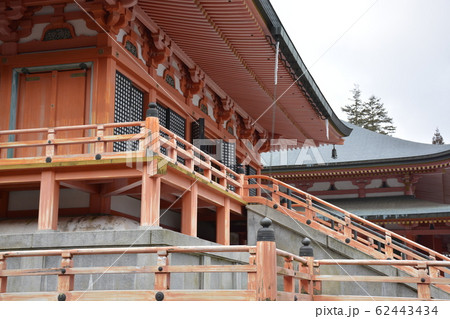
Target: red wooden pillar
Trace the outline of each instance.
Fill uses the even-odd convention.
[[[154,174],[154,170],[153,166],[157,165],[157,161],[154,160],[143,167],[142,180],[141,208],[140,226],[159,226],[160,204],[161,181],[160,177]]]
[[[59,190],[59,182],[56,181],[55,177],[56,175],[54,171],[43,171],[41,175],[40,194],[39,210],[38,225],[38,230],[56,230],[58,221]]]
[[[264,228],[259,229],[257,234],[256,253],[256,263],[257,267],[256,282],[256,300],[261,301],[275,301],[277,298],[277,271],[276,248],[274,230],[269,228],[272,222],[267,218],[263,218],[260,223]]]
[[[181,233],[196,237],[197,235],[197,224],[198,202],[198,186],[196,182],[194,182],[189,190],[183,195],[182,200],[181,225]]]
[[[216,242],[223,245],[230,245],[230,200],[227,196],[224,200],[224,206],[217,207],[216,218]]]

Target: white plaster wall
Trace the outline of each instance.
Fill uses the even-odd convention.
[[[32,27],[32,31],[30,35],[24,38],[19,39],[19,43],[24,43],[35,40],[40,40],[44,29],[49,23],[39,23],[41,24],[36,24]]]
[[[156,70],[157,75],[160,77],[162,77],[166,68],[163,64],[159,64],[157,69]]]
[[[329,189],[330,187],[330,182],[315,182],[312,187],[308,189],[308,192],[319,191],[325,191]]]
[[[199,101],[201,100],[201,96],[197,94],[195,94],[194,96],[193,94],[192,101],[193,105],[198,106],[199,106]]]
[[[77,190],[71,189],[61,189],[60,191],[60,195],[59,208],[72,208],[89,207],[89,204],[90,196],[88,193]]]
[[[38,209],[39,205],[39,198],[40,192],[37,190],[28,190],[26,191],[13,191],[9,193],[9,197],[8,210],[10,211],[29,210],[33,210]]]
[[[75,20],[69,20],[68,23],[72,24],[74,28],[76,36],[82,36],[80,35],[87,36],[94,36],[98,34],[98,32],[94,30],[89,29],[86,24],[85,20],[81,19],[77,19]]]
[[[40,190],[26,190],[24,191],[14,191],[9,193],[8,211],[34,210],[39,210],[39,204]],[[69,189],[60,189],[60,193],[59,208],[74,208],[89,207],[90,194],[77,190]]]
[[[126,214],[136,217],[140,217],[140,211],[141,201],[137,199],[133,198],[129,196],[112,196],[111,199],[111,210],[112,210]]]
[[[358,186],[354,185],[351,181],[336,181],[335,183],[335,187],[339,190],[351,190],[358,189]]]
[[[80,6],[75,3],[70,3],[66,5],[64,9],[64,12],[74,12],[81,11]]]
[[[389,178],[386,180],[389,187],[403,187],[405,186],[404,183],[399,182],[397,178]]]
[[[365,189],[366,188],[367,189],[380,188],[382,185],[382,180],[380,179],[375,179],[373,180],[372,180],[370,184],[366,185]]]

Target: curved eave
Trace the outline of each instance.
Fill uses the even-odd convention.
[[[272,114],[271,107],[274,97],[274,55],[273,36],[253,0],[234,1],[182,0],[161,1],[139,0],[138,4],[143,11],[185,54],[207,74],[209,78],[255,121],[270,134],[272,129]],[[320,144],[343,144],[343,137],[350,133],[339,124],[336,116],[327,111],[326,116],[318,116],[317,107],[308,95],[314,96],[313,90],[304,85],[305,91],[293,84],[291,71],[279,61],[277,91],[284,94],[278,99],[275,120],[275,136],[288,139],[296,139],[299,145],[309,138]],[[325,118],[330,119],[329,135],[326,134]]]
[[[272,35],[273,38],[279,40],[280,44],[280,50],[297,76],[301,76],[299,80],[306,89],[313,100],[318,110],[325,118],[329,119],[331,125],[343,136],[349,136],[352,131],[353,130],[339,119],[330,106],[309,72],[302,60],[294,45],[290,39],[269,0],[254,0],[254,2]]]
[[[269,168],[264,169],[263,172],[267,173],[270,169],[271,174],[279,174],[299,172],[299,171],[303,173],[316,172],[320,174],[327,172],[344,169],[349,170],[360,170],[366,168],[370,169],[375,167],[384,170],[391,167],[395,167],[396,171],[402,171],[400,166],[404,166],[408,169],[415,165],[421,165],[420,169],[424,169],[423,165],[430,166],[439,166],[446,167],[450,166],[450,150],[438,153],[412,157],[378,160],[373,160],[349,162],[321,165],[288,165]]]

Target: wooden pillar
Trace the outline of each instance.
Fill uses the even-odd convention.
[[[43,171],[41,175],[40,194],[39,210],[38,225],[38,230],[56,230],[58,221],[59,190],[59,182],[56,181],[55,176],[56,175],[54,171]]]
[[[151,166],[157,165],[157,161],[154,160],[143,167],[142,180],[141,207],[141,211],[140,226],[159,226],[160,204],[161,180],[162,179],[158,176],[151,173],[155,169]]]
[[[256,300],[261,301],[275,301],[277,298],[277,273],[276,250],[275,238],[273,229],[268,228],[272,222],[269,218],[264,218],[260,223],[264,228],[259,229],[257,234],[256,253],[256,263],[257,267],[256,282]]]
[[[182,200],[181,225],[181,233],[196,237],[197,236],[198,200],[198,186],[195,180],[190,189],[183,195]]]
[[[95,193],[97,194],[90,194],[90,196],[89,213],[94,214],[109,214],[111,211],[111,197],[109,196],[104,196],[100,193]]]
[[[9,193],[4,191],[0,191],[0,218],[5,218],[7,217],[8,205],[9,197]]]
[[[223,245],[230,245],[230,198],[226,197],[224,200],[224,206],[217,207],[216,218],[216,242]]]
[[[7,277],[5,276],[0,276],[0,293],[5,293],[7,288]],[[3,256],[5,255],[0,254],[0,271],[2,270],[6,270],[7,267],[6,262],[6,258]]]

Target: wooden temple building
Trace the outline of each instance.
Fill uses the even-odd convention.
[[[347,123],[353,130],[343,145],[318,146],[308,143],[302,148],[272,153],[272,169],[266,167],[264,172],[289,184],[321,198],[430,248],[446,255],[450,255],[450,145],[435,145],[412,142],[376,133]],[[263,162],[269,164],[270,154],[263,154]],[[333,149],[335,149],[336,158],[333,158]]]
[[[350,261],[360,266],[385,265],[405,274],[383,280],[387,283],[397,283],[406,289],[405,297],[426,300],[447,296],[450,258],[326,202],[291,185],[262,174],[260,153],[283,148],[286,138],[293,148],[311,140],[318,144],[340,145],[353,129],[338,119],[306,68],[268,0],[5,0],[0,6],[0,300],[215,300],[333,300],[345,297],[343,292],[331,296],[321,284],[331,280],[346,282],[348,278],[319,276],[319,265],[334,265],[328,260],[314,260],[306,239],[298,257],[299,236],[294,251],[282,251],[281,237],[275,242],[270,220],[262,219],[262,230],[254,231],[255,221],[274,213],[274,230],[280,229],[284,217],[315,232],[314,247],[323,236],[372,260]],[[275,96],[274,72],[276,63],[279,97],[273,114],[272,107]],[[374,276],[361,276],[360,281],[380,281]],[[219,272],[229,272],[231,277],[213,277]],[[106,280],[100,278],[115,275],[128,277]],[[395,175],[396,181],[410,175]],[[114,254],[127,255],[119,261]],[[120,262],[135,260],[132,266]],[[32,283],[23,283],[28,275]],[[442,163],[426,163],[430,167]]]

